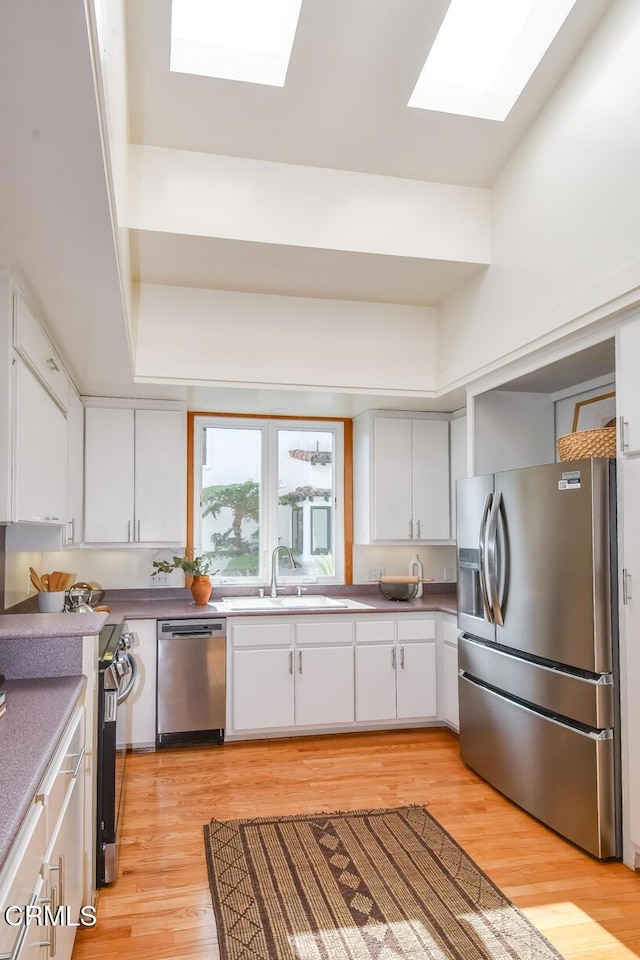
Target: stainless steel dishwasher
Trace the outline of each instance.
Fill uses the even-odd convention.
[[[226,705],[226,619],[197,619],[157,621],[157,731],[156,742],[158,746],[203,742],[223,743]]]

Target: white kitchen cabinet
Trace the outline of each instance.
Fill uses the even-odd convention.
[[[126,630],[133,635],[131,653],[136,663],[138,674],[134,688],[129,698],[130,710],[128,714],[127,746],[139,749],[154,747],[156,740],[156,689],[157,667],[157,621],[153,619],[127,621]]]
[[[369,411],[354,419],[354,538],[356,543],[385,542],[389,543],[424,542],[448,540],[450,535],[449,446],[449,419],[423,415],[406,415],[382,414]]]
[[[622,740],[622,755],[623,779],[627,785],[625,793],[627,797],[626,812],[629,822],[625,830],[636,849],[635,859],[625,850],[625,862],[632,866],[640,867],[640,736],[640,698],[637,693],[640,676],[640,553],[640,457],[623,460],[620,471],[622,509],[621,552],[620,661],[621,687],[621,706],[623,729],[629,732]]]
[[[45,891],[50,898],[54,915],[57,905],[63,905],[68,909],[71,922],[77,924],[83,902],[83,886],[84,780],[82,768],[84,759],[84,714],[81,708],[77,713],[75,730],[57,774],[65,790],[61,806],[55,817],[50,817],[48,824],[48,842],[44,860]],[[72,925],[58,926],[48,925],[46,938],[51,942],[50,954],[61,960],[67,960],[71,957],[76,930]]]
[[[67,410],[69,385],[69,378],[62,362],[51,342],[30,310],[21,294],[16,291],[14,295],[14,330],[13,339],[15,350],[34,371],[37,377],[45,384],[47,389],[56,399],[63,409]]]
[[[616,402],[618,418],[618,449],[622,454],[640,454],[640,385],[638,381],[638,357],[640,357],[640,317],[620,324],[616,327]]]
[[[342,724],[354,722],[354,662],[353,647],[328,646],[300,647],[295,651],[295,725],[320,726],[326,724]]]
[[[85,541],[104,543],[184,543],[186,506],[186,452],[185,415],[182,410],[137,409],[86,405],[85,415]]]
[[[294,726],[294,649],[262,649],[250,650],[242,649],[233,651],[232,665],[233,687],[233,712],[232,727],[234,731],[286,728]]]
[[[67,423],[65,415],[28,366],[18,359],[14,362],[15,392],[14,477],[14,499],[13,520],[18,521],[60,524],[65,523],[67,504]]]
[[[76,546],[82,540],[83,532],[84,497],[84,408],[80,397],[74,387],[70,383],[68,398],[67,421],[67,498],[65,546]]]
[[[442,613],[441,618],[442,644],[442,652],[441,697],[442,717],[446,724],[459,733],[458,675],[458,629],[455,617]]]
[[[356,720],[360,722],[435,718],[437,714],[437,672],[435,619],[414,617],[399,620],[359,621],[356,625]]]

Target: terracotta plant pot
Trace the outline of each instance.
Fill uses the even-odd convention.
[[[208,575],[198,575],[193,577],[190,589],[196,605],[206,605],[212,593],[212,586]]]

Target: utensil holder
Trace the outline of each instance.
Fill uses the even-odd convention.
[[[65,591],[58,591],[50,592],[44,591],[37,594],[38,610],[41,612],[62,612],[65,600]]]

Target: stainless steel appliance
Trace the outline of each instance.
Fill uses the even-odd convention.
[[[224,737],[226,702],[226,638],[226,619],[195,619],[158,621],[157,633],[157,745],[164,746],[181,743],[208,742],[223,743]]]
[[[588,852],[602,859],[620,856],[620,803],[615,484],[615,460],[591,459],[532,467],[457,481],[458,626],[465,633],[459,644],[460,743],[462,759],[510,799]]]
[[[116,880],[119,831],[124,802],[124,781],[129,703],[128,699],[134,688],[138,674],[136,662],[130,651],[132,636],[123,632],[123,624],[110,624],[102,629],[99,638],[97,764],[96,845],[96,886],[102,887]]]

